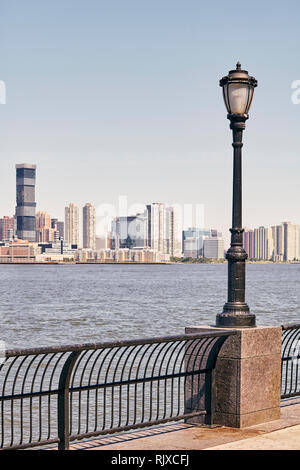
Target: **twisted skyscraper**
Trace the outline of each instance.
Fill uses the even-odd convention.
[[[30,164],[16,164],[16,200],[17,204],[16,209],[17,231],[17,237],[21,239],[30,241],[31,242],[35,242],[36,238],[36,227],[35,212],[36,208],[35,195],[36,165]]]

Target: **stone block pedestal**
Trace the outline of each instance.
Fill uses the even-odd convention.
[[[215,372],[215,407],[214,424],[223,425],[229,427],[242,428],[257,424],[280,419],[281,363],[281,344],[282,332],[281,327],[274,327],[260,326],[253,328],[235,328],[236,334],[227,338],[218,355]],[[186,334],[204,331],[216,331],[225,329],[207,326],[186,327]]]

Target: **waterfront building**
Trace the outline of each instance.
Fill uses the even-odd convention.
[[[39,243],[47,243],[57,241],[59,238],[59,232],[51,228],[42,228],[36,230],[36,242]]]
[[[57,227],[56,230],[57,230],[59,234],[59,238],[63,239],[65,238],[64,235],[64,222],[62,221],[57,221],[56,226]]]
[[[70,243],[67,242],[62,239],[49,243],[39,243],[40,255],[36,255],[36,260],[42,262],[65,261],[74,261],[75,256],[77,249],[73,247]]]
[[[111,229],[111,247],[113,250],[126,249],[136,249],[146,248],[161,253],[166,260],[173,256],[182,256],[182,233],[180,215],[179,210],[175,207],[167,207],[162,203],[154,203],[146,206],[145,212],[136,215],[117,217],[113,219]]]
[[[165,243],[164,245],[166,254],[170,255],[172,257],[182,257],[182,221],[180,215],[181,215],[179,209],[176,207],[167,207],[165,211]]]
[[[197,258],[203,256],[203,252],[204,238],[207,237],[213,237],[213,231],[209,229],[201,228],[191,227],[186,230],[183,230],[182,235],[182,239],[183,253],[185,257],[190,257]],[[196,256],[191,256],[191,251],[193,251]],[[193,241],[190,239],[197,239],[197,241]],[[186,244],[185,241],[186,239],[189,239]]]
[[[36,257],[39,252],[39,248],[38,248],[37,244],[28,242],[28,241],[18,239],[14,239],[8,243],[0,246],[0,263],[32,263],[36,261]]]
[[[15,234],[15,222],[16,222],[14,217],[4,216],[0,221],[0,241],[7,241],[13,238]]]
[[[253,230],[245,229],[244,238],[244,247],[250,258],[254,258],[258,260],[289,261],[298,260],[300,257],[300,234],[299,225],[288,222],[283,222],[282,224],[270,227],[264,227],[262,226]],[[252,248],[253,244],[253,256],[251,256]]]
[[[224,259],[224,242],[223,238],[219,237],[205,237],[204,240],[204,258],[213,259]]]
[[[35,164],[16,164],[16,214],[17,228],[16,232],[19,239],[27,240],[34,243],[36,239],[36,231],[35,210],[36,206],[35,197],[36,165]]]
[[[101,250],[97,250],[96,255],[96,260],[99,262],[104,262],[111,263],[115,261],[116,250],[107,249],[103,249]]]
[[[130,254],[130,250],[126,248],[127,249],[123,248],[125,249],[120,249],[116,251],[116,261],[119,262],[123,263],[126,262],[130,262],[131,260]]]
[[[36,214],[36,227],[37,229],[42,228],[51,228],[51,216],[45,211],[38,211]]]
[[[106,249],[96,250],[81,249],[76,251],[75,256],[76,262],[105,263],[150,263],[165,262],[164,255],[154,250],[147,248],[137,248],[135,249],[121,248],[117,250]]]
[[[156,250],[152,250],[148,248],[142,249],[136,249],[131,250],[127,249],[121,249],[114,251],[112,250],[114,254],[113,257],[115,262],[124,263],[128,262],[145,263],[155,263],[164,261],[164,255]]]
[[[60,221],[56,218],[52,218],[51,221],[51,228],[54,229],[54,240],[64,239],[64,222]]]
[[[164,261],[164,255],[154,250],[149,249],[145,248],[147,249],[140,249],[130,250],[129,256],[131,261],[133,262],[148,263],[155,263]]]
[[[75,258],[76,262],[84,262],[93,263],[97,262],[97,253],[95,250],[87,249],[79,249],[81,250],[77,250],[75,254]]]
[[[55,235],[55,238],[60,239],[64,239],[64,222],[60,221],[56,218],[52,218],[51,221],[51,228],[55,230],[58,234],[59,235]]]
[[[246,228],[244,229],[243,238],[243,246],[247,254],[249,259],[255,258],[254,257],[254,231],[250,229]]]
[[[274,247],[273,258],[274,261],[283,261],[284,259],[284,229],[282,224],[280,225],[271,227]]]
[[[112,221],[111,234],[111,248],[116,250],[123,249],[142,248],[147,246],[147,219],[145,213],[144,213],[133,216],[127,216],[117,217]]]
[[[299,246],[299,225],[293,224],[289,222],[282,222],[284,237],[284,261],[291,261],[300,259]]]
[[[95,207],[90,203],[86,203],[83,209],[83,248],[87,248],[92,250],[96,250],[96,214]]]
[[[262,225],[261,227],[257,228],[254,229],[254,258],[258,260],[262,260],[265,259],[264,256],[265,236],[265,233],[264,228]]]
[[[165,204],[161,203],[153,203],[146,206],[147,228],[147,246],[153,250],[163,253],[166,253],[165,234]]]
[[[273,237],[272,228],[265,228],[265,258],[263,259],[269,260],[273,259],[274,253],[274,242]]]
[[[111,234],[109,233],[104,234],[104,235],[96,237],[96,250],[98,250],[105,249],[103,250],[111,249]]]
[[[268,260],[273,259],[274,253],[274,247],[273,232],[272,228],[261,226],[261,227],[254,229],[254,258],[258,260]]]
[[[199,257],[201,252],[201,248],[203,248],[203,239],[201,244],[201,239],[198,237],[185,237],[184,241],[184,245],[183,249],[184,257],[198,258]]]
[[[79,243],[79,215],[78,206],[74,203],[70,203],[69,206],[65,207],[65,240],[72,245],[78,247]]]
[[[36,242],[41,243],[48,243],[54,241],[55,237],[55,233],[56,231],[53,227],[52,229],[51,216],[47,212],[43,211],[39,211],[36,215]]]

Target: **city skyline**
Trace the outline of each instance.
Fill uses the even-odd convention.
[[[23,220],[28,218],[23,216],[25,210],[29,210],[24,206],[28,205],[32,207],[30,214],[32,216],[34,211],[35,221],[30,224],[34,226],[35,236],[30,232],[30,242],[37,241],[43,242],[55,240],[55,231],[65,234],[64,239],[71,244],[76,245],[81,248],[85,248],[96,249],[96,240],[102,237],[111,236],[114,230],[112,226],[114,219],[134,219],[138,216],[145,217],[146,215],[163,208],[163,222],[160,221],[161,217],[158,212],[159,226],[151,228],[158,235],[153,242],[149,242],[149,246],[156,251],[163,251],[172,253],[172,256],[179,253],[179,247],[173,247],[171,250],[167,249],[162,250],[158,244],[165,245],[166,241],[163,235],[166,229],[165,224],[171,222],[165,222],[164,218],[168,211],[172,210],[173,218],[175,213],[174,208],[167,203],[135,204],[132,207],[144,208],[144,214],[139,212],[119,215],[118,210],[128,209],[124,201],[119,202],[119,207],[109,221],[109,229],[99,233],[97,230],[97,220],[96,209],[92,203],[85,203],[82,207],[81,217],[77,203],[70,203],[69,206],[65,206],[65,215],[64,222],[53,219],[47,211],[41,210],[35,211],[37,205],[35,196],[36,174],[37,164],[24,163],[20,164],[15,164],[16,172],[16,176],[17,204],[15,212],[15,234],[21,239],[28,240],[22,236],[22,227],[18,228],[22,221],[18,222],[18,218]],[[184,219],[183,215],[185,206],[179,208],[180,214],[176,216],[176,230],[179,230],[182,234],[192,227],[197,230],[205,230],[205,226],[189,223],[195,220],[195,214],[183,223]],[[11,229],[11,221],[14,217],[7,214],[0,217],[1,222],[0,229],[6,233],[7,229]],[[270,227],[263,225],[259,226],[259,229],[271,230],[279,223],[278,222]],[[244,226],[245,232],[244,241],[249,232],[256,232],[256,228],[250,229]],[[286,222],[281,222],[281,225],[286,224],[295,225],[290,221]],[[188,205],[188,216],[190,216],[191,209]],[[203,216],[199,218],[204,222]],[[22,218],[17,215],[22,213]],[[43,222],[38,222],[41,217]],[[167,239],[172,239],[172,237],[167,236]],[[262,258],[268,259],[267,255]],[[98,218],[105,218],[103,215]],[[143,235],[147,239],[148,235]],[[225,241],[227,237],[223,235]],[[184,251],[182,242],[182,252]],[[59,229],[57,226],[62,224]],[[249,243],[248,237],[246,243]],[[175,209],[177,214],[178,208]],[[179,228],[177,226],[180,221]],[[295,226],[299,227],[298,223]]]
[[[296,61],[299,2],[293,1],[287,6],[254,2],[250,13],[246,5],[240,5],[238,12],[234,3],[207,5],[192,0],[188,8],[181,2],[152,2],[148,5],[135,1],[124,3],[116,1],[118,8],[105,2],[90,1],[82,5],[66,0],[63,5],[55,0],[48,5],[31,0],[25,3],[17,0],[1,6],[0,78],[5,82],[7,94],[6,104],[0,107],[2,170],[0,176],[0,213],[9,215],[14,209],[13,175],[9,172],[15,161],[35,161],[39,169],[39,181],[37,188],[39,206],[63,221],[65,194],[81,208],[89,200],[96,206],[104,202],[116,204],[119,194],[127,194],[129,201],[152,201],[155,187],[155,200],[182,203],[204,204],[205,210],[205,225],[218,227],[228,242],[231,219],[231,197],[232,157],[228,124],[218,81],[238,60],[259,82],[245,136],[243,226],[275,225],[280,220],[298,220],[299,194],[297,176],[300,171],[298,132],[300,115],[300,106],[292,103],[293,83],[299,78],[300,72]],[[236,32],[244,39],[239,43],[225,41],[228,24],[233,22]],[[245,27],[255,20],[255,35],[245,35]],[[208,19],[214,19],[215,28],[210,30]],[[267,42],[265,36],[265,22],[269,25]],[[56,189],[49,195],[49,182]],[[56,16],[58,5],[62,16]],[[259,8],[259,19],[253,12]],[[78,36],[78,23],[82,31]]]
[[[82,209],[82,238],[80,234],[79,208],[74,202],[65,207],[65,222],[59,221],[44,210],[35,212],[36,203],[35,196],[36,170],[37,165],[25,163],[15,165],[16,171],[16,211],[14,217],[5,216],[0,219],[0,228],[1,240],[9,240],[15,236],[26,241],[25,234],[30,236],[29,242],[35,242],[40,244],[43,253],[54,249],[55,254],[69,253],[72,257],[76,249],[96,251],[102,236],[101,249],[119,251],[129,250],[142,249],[150,250],[173,257],[200,257],[221,259],[224,255],[224,241],[221,233],[214,229],[191,227],[186,231],[180,223],[183,218],[178,211],[178,207],[170,207],[164,203],[153,203],[145,206],[143,211],[130,216],[117,216],[112,219],[110,229],[104,234],[97,234],[96,227],[96,210],[92,203],[86,203]],[[289,222],[283,222],[279,225],[269,227],[263,226],[252,229],[245,226],[244,241],[244,247],[250,259],[281,261],[292,261],[300,258],[300,225]],[[32,256],[35,249],[28,246],[28,256]],[[27,225],[34,226],[34,230],[26,231]],[[141,259],[140,255],[132,255],[134,260],[136,256]],[[109,246],[106,242],[110,240]]]

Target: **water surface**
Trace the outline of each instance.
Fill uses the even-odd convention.
[[[217,313],[221,312],[226,299],[227,283],[227,265],[199,265],[4,265],[0,266],[0,288],[1,296],[0,309],[1,331],[0,340],[5,341],[7,348],[48,346],[53,345],[129,339],[184,333],[184,326],[214,324]],[[279,325],[294,322],[300,323],[300,265],[260,264],[248,264],[247,269],[247,283],[246,300],[260,325]]]

